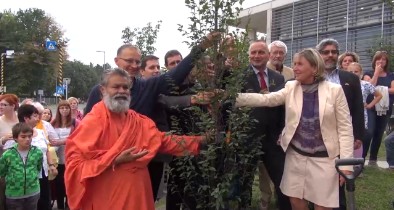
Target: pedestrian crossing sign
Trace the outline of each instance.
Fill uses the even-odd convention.
[[[46,41],[46,47],[47,51],[56,51],[57,49],[56,41]]]
[[[57,86],[56,89],[56,94],[59,95],[63,95],[64,94],[64,90],[62,86]]]

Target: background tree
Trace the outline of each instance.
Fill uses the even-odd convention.
[[[150,55],[155,53],[156,49],[154,45],[156,41],[158,32],[159,32],[162,21],[160,20],[153,26],[151,22],[148,22],[147,25],[141,28],[138,27],[131,30],[130,27],[126,27],[122,32],[122,38],[124,43],[129,43],[135,45],[141,50],[142,56],[143,57],[147,55]]]
[[[93,65],[86,65],[79,61],[75,60],[73,61],[66,61],[63,68],[64,73],[64,77],[71,78],[71,82],[68,88],[68,95],[74,97],[87,99],[90,91],[92,87],[96,85],[100,81],[101,73],[99,74],[98,72],[102,71],[102,66],[98,66],[93,67]]]
[[[58,52],[48,52],[45,48],[45,42],[47,38],[58,41],[66,47],[67,41],[63,37],[63,33],[59,25],[41,9],[29,9],[25,10],[20,10],[14,13],[9,10],[1,13],[0,20],[0,53],[10,49],[18,53],[13,60],[6,60],[5,80],[7,88],[7,92],[15,93],[21,96],[33,96],[33,93],[39,89],[43,89],[46,93],[51,94],[54,92],[56,73],[58,66]]]
[[[198,157],[189,156],[180,159],[175,170],[181,174],[181,178],[186,184],[181,193],[196,199],[199,209],[236,209],[245,208],[252,196],[247,192],[239,192],[239,186],[246,184],[245,180],[254,178],[254,173],[249,173],[254,166],[250,164],[260,156],[261,146],[259,140],[246,142],[253,127],[253,122],[249,116],[250,109],[244,108],[240,109],[233,107],[237,93],[241,92],[247,72],[244,71],[248,65],[248,58],[246,53],[249,45],[247,33],[230,28],[237,25],[237,16],[241,10],[242,0],[185,0],[185,4],[191,11],[190,24],[186,27],[179,25],[179,31],[188,39],[184,42],[191,47],[197,44],[208,32],[215,30],[223,33],[221,39],[215,41],[214,47],[206,51],[215,66],[215,77],[208,76],[205,71],[207,67],[204,62],[196,61],[195,75],[199,85],[195,87],[196,91],[212,91],[224,88],[229,96],[226,100],[219,93],[207,110],[196,107],[188,108],[192,113],[190,117],[199,117],[198,121],[192,125],[191,134],[203,134],[207,130],[213,132],[206,148],[203,149]],[[175,128],[175,132],[179,132],[176,128],[179,122],[172,116],[172,128]],[[232,59],[231,69],[224,65],[226,59]],[[180,190],[176,183],[169,183],[174,190]]]

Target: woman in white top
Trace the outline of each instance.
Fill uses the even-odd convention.
[[[16,111],[19,107],[19,100],[17,96],[13,94],[5,94],[0,96],[0,113],[2,113],[2,115],[0,118],[0,145],[2,146],[6,144],[9,140],[13,140],[12,135],[12,127],[19,122],[16,113]],[[2,153],[2,148],[0,148],[0,156]]]
[[[42,172],[39,177],[40,185],[40,198],[38,202],[38,206],[37,209],[43,210],[47,210],[51,209],[50,198],[50,194],[48,178],[48,169],[53,174],[57,174],[57,170],[54,163],[51,162],[53,159],[48,152],[48,145],[49,143],[43,131],[35,128],[39,120],[39,112],[34,106],[29,104],[25,104],[20,106],[18,110],[18,118],[20,122],[25,122],[33,128],[33,132],[32,145],[36,146],[42,151],[43,155],[43,167]]]
[[[17,96],[13,94],[5,94],[0,96],[0,111],[1,115],[0,120],[0,156],[2,155],[3,151],[3,145],[12,140],[12,127],[19,122],[16,113],[17,108],[18,110],[19,104],[19,100]],[[1,204],[5,204],[5,189],[4,180],[0,177],[0,210],[4,209],[2,205]]]
[[[64,199],[66,196],[64,180],[65,164],[65,144],[66,140],[70,134],[74,129],[77,119],[72,119],[71,107],[69,101],[63,100],[59,102],[54,120],[53,119],[52,124],[59,137],[59,140],[51,141],[51,146],[58,146],[57,154],[59,159],[59,163],[58,168],[59,173],[55,179],[56,186],[57,204],[58,209],[64,209],[68,206]]]

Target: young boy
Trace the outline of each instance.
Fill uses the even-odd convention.
[[[37,204],[40,193],[40,189],[38,175],[42,168],[43,154],[37,147],[31,145],[33,131],[31,127],[25,123],[17,123],[12,129],[12,135],[17,144],[3,153],[3,155],[0,159],[0,177],[5,177],[6,183],[6,189],[5,193],[6,197],[6,205],[8,209],[29,210],[37,210]]]

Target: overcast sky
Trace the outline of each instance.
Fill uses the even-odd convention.
[[[70,56],[70,60],[79,60],[86,64],[92,63],[102,65],[103,61],[103,53],[95,52],[99,50],[106,52],[106,62],[114,67],[113,59],[117,49],[122,43],[121,37],[123,29],[128,26],[132,28],[145,26],[149,22],[155,23],[159,20],[163,21],[155,46],[157,50],[155,54],[160,58],[160,64],[164,64],[163,58],[165,53],[169,50],[174,49],[178,49],[183,55],[187,55],[189,51],[187,45],[181,42],[185,40],[177,29],[177,24],[182,24],[186,26],[189,23],[187,18],[190,16],[190,11],[185,5],[183,0],[131,0],[127,1],[123,0],[114,0],[106,1],[98,0],[94,1],[78,0],[59,1],[55,0],[0,0],[0,10],[10,9],[14,12],[20,9],[37,8],[44,10],[47,14],[54,18],[57,23],[62,27],[65,33],[65,37],[69,39],[68,52]],[[243,7],[245,8],[257,5],[268,0],[245,0]]]

